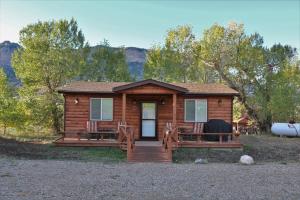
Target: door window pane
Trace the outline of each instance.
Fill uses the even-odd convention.
[[[113,118],[113,99],[109,98],[103,98],[102,101],[102,120],[112,120]]]
[[[143,114],[142,112],[143,119],[153,119],[157,118],[155,116],[155,103],[143,103],[142,106],[142,110]]]
[[[186,100],[185,103],[185,120],[188,121],[195,121],[195,100]]]
[[[91,99],[91,120],[100,120],[101,118],[101,99]]]
[[[155,137],[155,120],[143,120],[142,123],[142,136],[145,137]]]

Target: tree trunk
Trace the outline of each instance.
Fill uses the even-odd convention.
[[[267,119],[263,121],[262,122],[258,121],[258,125],[261,132],[264,133],[269,133],[271,132],[271,128],[272,124],[270,116],[267,116]]]
[[[55,103],[52,108],[52,127],[55,134],[58,134],[60,131],[60,121],[59,112],[57,107]]]
[[[187,72],[186,68],[184,68],[183,81],[185,84],[187,81]]]
[[[51,115],[52,121],[52,127],[54,134],[58,134],[60,132],[61,128],[60,114],[59,109],[57,105],[58,100],[57,99],[54,93],[52,93],[51,96],[51,113],[52,117]]]
[[[54,133],[55,134],[59,134],[59,133],[61,129],[60,116],[59,109],[57,105],[57,98],[55,92],[52,88],[50,83],[48,80],[47,84],[49,91],[49,93],[51,101],[51,111],[52,125],[52,129]]]
[[[7,127],[4,123],[3,130],[3,135],[6,135],[6,131]]]

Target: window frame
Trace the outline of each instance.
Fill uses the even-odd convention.
[[[204,98],[198,99],[193,98],[191,99],[184,99],[184,122],[207,122],[208,120],[208,100]],[[197,101],[205,101],[206,103],[206,121],[197,121]],[[194,120],[187,120],[186,117],[187,111],[186,106],[186,102],[189,101],[191,100],[195,102],[195,108],[194,106],[195,112]]]
[[[90,115],[90,120],[95,121],[113,121],[114,117],[114,98],[108,98],[110,97],[102,98],[96,98],[92,97],[94,98],[90,98],[90,111],[89,109]],[[103,108],[102,109],[103,105],[102,100],[104,99],[111,99],[112,101],[112,118],[110,119],[103,119],[103,112],[102,114]],[[100,100],[101,102],[100,119],[93,119],[92,116],[92,100]]]

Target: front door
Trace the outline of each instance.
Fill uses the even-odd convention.
[[[141,138],[144,139],[153,139],[157,138],[156,131],[156,103],[142,103],[141,106]]]

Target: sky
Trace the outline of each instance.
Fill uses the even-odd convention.
[[[55,19],[71,19],[73,16],[77,21],[85,36],[90,45],[95,45],[100,43],[104,38],[108,40],[111,46],[132,46],[144,48],[148,48],[155,44],[162,44],[166,35],[166,31],[179,25],[191,25],[197,38],[200,38],[204,30],[207,29],[215,23],[222,25],[226,25],[230,22],[234,21],[238,23],[243,23],[247,34],[251,34],[257,32],[264,37],[266,46],[270,46],[276,43],[287,44],[300,49],[300,0],[212,0],[208,1],[204,0],[173,0],[165,0],[161,1],[157,0],[122,0],[39,0],[0,0],[0,42],[7,40],[14,42],[18,42],[18,35],[20,30],[27,25],[37,22],[39,20],[43,21]]]

